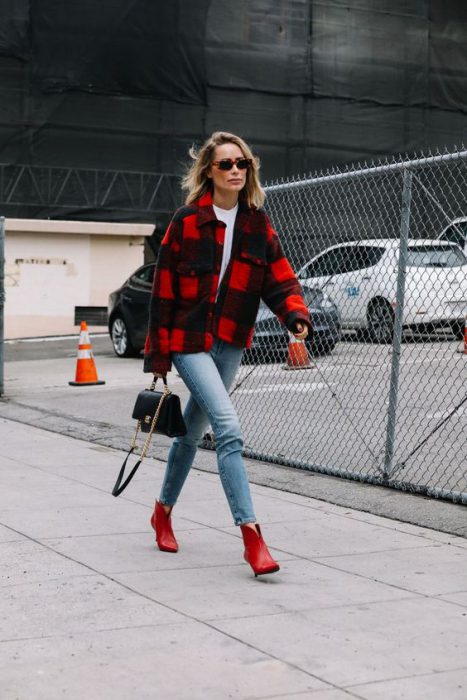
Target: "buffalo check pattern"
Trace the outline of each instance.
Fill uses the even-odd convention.
[[[212,195],[208,192],[201,199],[177,210],[162,240],[154,277],[150,304],[148,332],[144,352],[144,371],[165,374],[171,369],[171,352],[188,353],[209,351],[215,337],[239,347],[250,347],[258,308],[261,298],[290,331],[298,320],[311,327],[311,320],[300,285],[284,254],[277,234],[272,227],[264,210],[250,207],[240,200],[235,224],[231,258],[219,287],[219,280],[226,224],[216,219],[212,204]]]

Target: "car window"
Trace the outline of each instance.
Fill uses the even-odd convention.
[[[154,265],[150,265],[140,269],[133,274],[130,279],[130,285],[142,288],[141,287],[149,290],[152,286],[154,271]]]
[[[304,279],[310,277],[316,277],[329,276],[346,271],[346,263],[349,249],[346,247],[339,247],[327,251],[322,254],[305,268],[300,274],[300,279]]]
[[[368,268],[374,266],[379,262],[386,251],[385,247],[373,246],[358,245],[354,246],[345,246],[339,247],[326,251],[313,262],[299,272],[299,279],[305,279],[311,277],[330,276]]]
[[[436,245],[419,245],[408,247],[408,252],[407,265],[415,267],[459,267],[467,264],[467,259],[461,249],[456,246],[444,245],[446,246]]]
[[[453,224],[442,234],[442,238],[454,243],[458,244],[462,249],[465,246],[467,238],[467,221],[466,221]]]
[[[346,262],[346,272],[369,268],[374,266],[379,262],[386,251],[386,248],[382,247],[359,245],[348,249],[349,251],[348,258]]]

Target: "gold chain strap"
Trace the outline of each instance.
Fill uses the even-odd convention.
[[[149,431],[143,446],[141,453],[141,460],[145,458],[154,430],[155,430],[160,413],[163,403],[166,397],[172,393],[169,388],[165,385],[163,394],[160,400],[155,414],[152,421],[150,431]],[[141,421],[137,421],[137,425],[131,446],[131,448],[136,449],[137,446],[136,441],[138,433],[140,429]],[[155,380],[151,385],[150,389],[154,391],[155,384]]]

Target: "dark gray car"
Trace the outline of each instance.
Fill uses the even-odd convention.
[[[149,303],[155,266],[155,263],[150,263],[137,269],[123,284],[120,288],[109,295],[108,306],[108,326],[113,348],[118,357],[128,357],[138,355],[143,349],[147,330],[148,320]]]

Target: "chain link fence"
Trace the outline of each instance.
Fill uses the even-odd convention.
[[[410,160],[380,163],[358,169],[272,184],[267,189],[267,211],[280,235],[287,256],[301,280],[315,326],[314,337],[307,344],[310,368],[295,368],[306,361],[290,342],[284,329],[264,307],[260,309],[252,351],[247,352],[232,395],[243,426],[246,456],[324,473],[379,484],[467,503],[467,352],[464,333],[467,308],[467,150]]]

